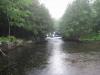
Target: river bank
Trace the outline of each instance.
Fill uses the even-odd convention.
[[[81,42],[96,42],[94,41],[98,42],[99,41],[100,43],[100,34],[89,34],[87,35],[86,35],[78,37],[63,37],[63,40],[66,41]]]
[[[3,56],[1,55],[6,56],[7,52],[8,54],[10,50],[11,51],[18,47],[26,47],[32,44],[44,42],[46,42],[46,40],[42,39],[44,40],[28,40],[16,38],[12,36],[10,37],[0,37],[0,55]]]

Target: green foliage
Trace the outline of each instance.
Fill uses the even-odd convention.
[[[44,36],[49,32],[52,30],[53,21],[52,20],[47,9],[42,5],[39,4],[38,0],[0,0],[0,15],[3,15],[1,16],[3,17],[0,16],[0,24],[5,24],[9,26],[9,25],[12,26],[22,27],[27,30],[31,31],[33,34],[34,38]],[[1,20],[4,19],[4,21]]]
[[[94,16],[94,20],[93,18],[94,22],[94,26],[95,24],[94,28],[94,32],[99,33],[100,31],[100,0],[95,0],[93,6],[93,8],[92,8],[95,15]]]
[[[94,3],[91,3],[90,0],[76,0],[70,5],[69,6],[66,11],[61,20],[60,25],[60,31],[64,37],[69,38],[75,38],[79,39],[81,36],[85,36],[85,35],[93,33],[99,30],[97,22],[97,20],[99,24],[100,20],[99,22],[100,19],[99,18],[100,13],[99,11],[100,3],[99,5],[100,1],[98,0],[94,1]],[[95,5],[95,9],[94,7]]]
[[[0,42],[10,42],[8,41],[15,42],[17,39],[13,36],[12,36],[8,37],[10,36],[6,37],[2,36],[1,38],[0,36]]]

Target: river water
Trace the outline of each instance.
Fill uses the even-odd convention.
[[[46,39],[49,40],[45,43],[42,43],[34,44],[24,47],[20,47],[15,50],[10,52],[7,57],[2,57],[2,59],[0,59],[0,75],[100,75],[100,43],[96,42],[95,43],[93,42],[78,43],[74,42],[65,42],[60,38],[55,37],[53,38]]]

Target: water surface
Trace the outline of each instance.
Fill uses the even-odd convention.
[[[8,57],[2,57],[2,59],[0,59],[0,65],[2,65],[0,71],[0,75],[100,75],[100,46],[99,48],[100,43],[95,42],[89,43],[90,42],[84,43],[66,42],[65,42],[60,38],[55,37],[53,38],[48,38],[48,42],[45,43],[41,43],[28,46],[24,47],[20,47],[13,51],[8,54]]]

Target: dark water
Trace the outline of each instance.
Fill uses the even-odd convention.
[[[67,42],[61,41],[63,40],[58,38],[54,37],[56,38],[49,38],[48,41],[49,42],[37,44],[33,45],[31,45],[24,47],[20,47],[15,50],[10,52],[7,56],[7,57],[2,56],[1,58],[0,56],[0,75],[100,75],[100,43],[98,42],[94,42],[88,43],[90,42],[84,43]]]

